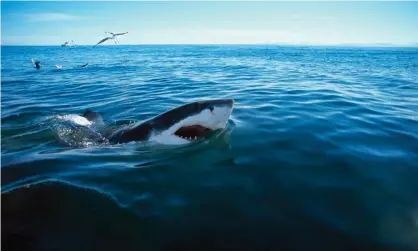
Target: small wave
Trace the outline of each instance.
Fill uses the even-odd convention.
[[[21,79],[23,80],[2,80],[1,82],[2,86],[4,83],[4,85],[9,84],[25,84],[36,83],[34,82],[29,80],[25,80]]]
[[[324,244],[343,236],[337,231],[345,231],[347,238],[364,230],[365,240],[376,237],[377,232],[367,230],[380,228],[386,214],[391,211],[403,218],[403,209],[416,208],[418,127],[417,105],[418,89],[416,72],[418,50],[390,49],[381,50],[275,46],[128,46],[78,47],[67,51],[59,47],[21,47],[5,48],[1,58],[9,68],[2,72],[2,183],[17,184],[52,178],[62,179],[111,193],[123,204],[142,216],[161,217],[145,226],[144,230],[168,226],[162,222],[171,222],[175,233],[183,234],[177,226],[196,223],[196,229],[212,227],[214,236],[228,226],[238,230],[243,222],[242,234],[258,232],[253,238],[272,237],[272,226],[277,227],[275,233],[284,233],[283,246],[295,245],[285,240],[303,236],[321,243],[313,249],[324,249]],[[173,147],[143,142],[113,145],[105,141],[108,133],[79,115],[85,109],[99,110],[106,121],[118,121],[110,129],[142,121],[183,103],[202,99],[231,97],[237,101],[232,116],[237,128],[230,136],[228,132],[189,146]],[[65,216],[74,213],[73,206],[77,207],[79,215],[72,217],[56,216],[60,224],[76,226],[69,233],[77,233],[76,224],[65,220],[80,217],[89,225],[98,212],[106,212],[111,205],[93,203],[96,211],[86,216],[86,206],[79,207],[81,194],[63,198],[54,187],[33,200],[33,196],[9,198],[8,203],[16,203],[20,206],[8,211],[22,213],[15,219],[22,220],[30,213],[40,223],[29,233],[36,234],[45,229],[45,221],[51,222],[50,212],[27,209],[23,203],[28,199],[35,210],[39,205],[60,208]],[[31,54],[39,56],[43,66],[39,71],[19,62]],[[399,236],[414,232],[396,227],[397,235],[388,234],[382,242],[405,243]],[[123,228],[121,234],[138,233],[126,228],[115,211],[109,224]],[[83,62],[89,62],[89,68],[76,68]],[[217,241],[204,234],[201,241]],[[62,71],[55,70],[55,64],[63,64]],[[336,241],[334,249],[345,245]],[[76,241],[78,237],[70,234],[70,239]],[[61,206],[68,201],[69,208]],[[320,227],[312,222],[322,222]],[[91,233],[83,232],[82,238]],[[365,222],[371,227],[365,230]],[[394,227],[390,221],[386,227]],[[236,242],[243,243],[243,237]]]

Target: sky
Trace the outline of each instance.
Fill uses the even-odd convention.
[[[418,2],[339,2],[335,1],[321,2],[241,2],[233,1],[193,2],[189,1],[181,2],[168,1],[134,2],[67,2],[9,2],[1,1],[1,45],[58,45],[70,40],[79,45],[93,45],[106,36],[105,32],[130,32],[126,35],[119,38],[120,44],[257,44],[261,43],[307,45],[376,44],[418,45]],[[106,44],[113,44],[110,40]]]

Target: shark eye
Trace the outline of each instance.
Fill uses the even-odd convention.
[[[209,110],[212,112],[214,109],[214,107],[213,106],[209,106]]]

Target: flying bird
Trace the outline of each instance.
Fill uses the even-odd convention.
[[[114,40],[118,42],[119,42],[117,38],[117,36],[119,36],[127,34],[129,32],[118,33],[106,32],[104,33],[108,33],[111,34]]]
[[[95,45],[92,47],[95,47],[100,44],[110,39],[113,39],[113,37],[109,37],[111,36],[107,37],[106,37],[101,40]],[[116,41],[115,42],[116,44]]]
[[[106,32],[104,33],[108,33],[112,35],[113,36],[110,36],[106,37],[101,40],[95,45],[92,47],[94,47],[106,41],[111,39],[115,41],[114,42],[115,44],[119,42],[117,38],[117,36],[119,36],[127,34],[129,32],[119,33]]]

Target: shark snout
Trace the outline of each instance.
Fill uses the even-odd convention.
[[[234,104],[234,100],[232,99],[223,99],[221,100],[220,101],[220,102],[232,108]]]
[[[209,110],[214,110],[211,108],[218,107],[227,107],[231,109],[233,108],[234,104],[234,100],[232,99],[218,99],[216,100],[210,100],[206,101],[206,105],[211,109]]]
[[[224,128],[226,125],[232,112],[234,104],[234,100],[232,99],[220,99],[216,100],[208,101],[209,111],[210,109],[210,117],[205,121],[201,123],[208,125],[206,126],[214,130]]]

